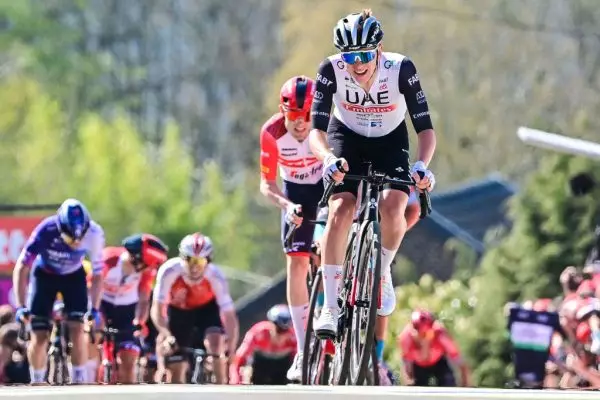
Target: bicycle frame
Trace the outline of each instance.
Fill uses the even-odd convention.
[[[66,337],[67,331],[64,325],[64,309],[60,307],[54,310],[52,334],[48,351],[48,361],[50,368],[48,368],[48,380],[49,382],[52,375],[52,385],[65,385],[70,383],[70,378],[67,364],[69,355],[70,355],[68,338]]]
[[[118,349],[117,350],[115,338],[119,331],[120,330],[106,326],[103,330],[103,336],[101,340],[102,350],[102,357],[103,379],[103,383],[108,384],[116,384],[118,380],[117,376],[118,372],[118,366],[116,361]]]
[[[117,344],[117,337],[125,333],[119,329],[108,326],[105,326],[102,332],[103,335],[100,343],[102,346],[102,357],[103,379],[103,383],[108,384],[118,384],[118,367],[117,358],[119,351]],[[137,364],[137,368],[142,367],[139,365],[140,359],[138,356]]]
[[[407,181],[389,177],[373,170],[371,163],[366,163],[366,173],[362,175],[345,174],[344,180],[360,181],[360,196],[357,200],[358,217],[354,222],[349,235],[344,266],[343,286],[341,292],[343,296],[339,300],[341,310],[336,341],[344,349],[340,362],[338,379],[342,384],[349,378],[353,384],[361,384],[367,375],[368,357],[372,359],[372,351],[376,313],[382,302],[380,252],[381,240],[379,206],[380,194],[385,184],[397,184],[409,186],[416,186],[414,180]],[[421,218],[425,218],[432,211],[428,192],[424,191],[420,194]],[[326,206],[335,184],[332,180],[328,185],[318,207]],[[372,255],[370,250],[365,254],[361,246],[376,243],[376,257],[374,262],[366,256]],[[366,315],[367,321],[365,344],[361,343],[360,336],[364,326],[362,320]],[[350,358],[350,353],[356,350],[361,353],[356,360],[355,355]],[[357,298],[359,286],[361,290],[361,298]],[[377,307],[373,304],[376,298]],[[350,362],[354,367],[350,370]],[[364,317],[361,312],[367,312]],[[360,321],[353,320],[360,317]],[[337,168],[342,170],[341,165]]]

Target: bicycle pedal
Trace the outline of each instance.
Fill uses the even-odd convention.
[[[315,333],[318,339],[319,338],[321,340],[325,340],[329,339],[331,340],[335,340],[337,335],[334,333],[330,331],[326,330],[316,330]]]

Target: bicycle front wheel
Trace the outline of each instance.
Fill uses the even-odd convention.
[[[372,350],[374,343],[374,337],[375,325],[380,298],[381,262],[381,255],[380,228],[378,222],[369,222],[360,233],[360,243],[357,266],[354,275],[356,288],[354,290],[355,305],[353,311],[351,333],[351,346],[349,380],[352,385],[362,385],[365,380],[372,355]]]
[[[321,270],[318,269],[312,280],[312,286],[310,292],[310,296],[309,311],[306,326],[305,342],[303,352],[302,375],[302,385],[311,385],[315,384],[319,381],[318,376],[318,369],[322,346],[321,342],[315,334],[313,330],[313,321],[315,317],[316,306],[322,280],[322,275]]]

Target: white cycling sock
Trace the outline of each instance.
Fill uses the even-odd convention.
[[[290,306],[290,313],[292,318],[293,326],[297,342],[297,350],[299,354],[304,351],[305,338],[306,330],[306,323],[308,316],[309,304],[299,306]]]
[[[46,382],[45,377],[46,379],[46,369],[44,368],[45,369],[36,370],[31,367],[30,368],[31,383],[42,383]]]
[[[338,305],[337,301],[339,284],[342,276],[342,265],[323,265],[322,273],[323,275],[324,301],[324,307],[329,308],[333,308],[337,309]]]
[[[381,276],[384,278],[391,275],[391,265],[394,259],[397,250],[391,250],[381,247]]]
[[[72,372],[72,377],[71,379],[72,383],[77,384],[87,383],[87,369],[86,365],[81,366],[81,365],[77,366],[73,366],[72,368],[73,374]]]
[[[91,359],[86,362],[86,364],[88,383],[97,383],[97,368],[99,363],[97,359]]]

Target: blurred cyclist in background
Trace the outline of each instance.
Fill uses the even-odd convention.
[[[185,383],[188,366],[186,349],[199,343],[199,347],[218,357],[207,357],[213,364],[218,384],[227,384],[226,352],[232,357],[236,350],[239,334],[239,323],[227,281],[222,271],[213,261],[213,248],[211,238],[196,232],[184,237],[179,245],[179,257],[169,259],[159,269],[154,290],[151,317],[159,333],[157,340],[157,356],[162,355],[167,368],[172,373],[172,383]]]
[[[103,253],[104,266],[103,271],[103,292],[101,306],[102,317],[105,326],[119,330],[116,340],[118,369],[118,382],[131,384],[136,381],[135,370],[140,351],[139,342],[135,337],[147,333],[146,323],[149,311],[149,298],[152,290],[157,268],[167,260],[168,248],[158,237],[144,233],[132,235],[123,239],[121,247],[106,247]]]
[[[437,386],[446,387],[453,387],[457,385],[450,363],[454,364],[460,369],[462,386],[470,386],[470,373],[465,362],[462,358],[455,342],[444,327],[430,312],[423,310],[415,310],[411,315],[411,320],[403,330],[398,337],[397,342],[403,361],[402,371],[403,375],[403,381],[409,385],[420,386],[429,386],[431,377],[435,379]]]
[[[296,358],[288,373],[288,379],[292,381],[301,381],[301,370],[309,296],[306,284],[314,225],[303,222],[303,218],[314,219],[317,212],[317,206],[324,189],[321,177],[323,165],[312,153],[307,140],[310,126],[310,112],[316,86],[314,81],[304,76],[294,76],[284,83],[280,92],[279,112],[271,117],[262,127],[260,137],[261,154],[260,158],[261,172],[260,191],[282,210],[282,241],[293,224],[297,226],[291,247],[285,247],[287,270],[287,298],[291,314],[298,347]],[[279,188],[277,181],[278,169],[283,181],[283,189]]]
[[[31,340],[28,347],[28,358],[30,366],[31,381],[35,384],[45,382],[51,313],[58,292],[62,292],[69,328],[69,336],[73,345],[71,357],[72,371],[72,383],[79,384],[88,382],[86,365],[88,352],[83,326],[84,317],[99,322],[99,307],[102,282],[102,252],[105,242],[103,229],[93,221],[84,205],[76,199],[66,199],[55,214],[45,219],[34,229],[17,260],[13,273],[13,286],[15,291],[17,307],[16,320],[26,320],[31,314]],[[92,263],[93,275],[90,291],[90,307],[88,311],[88,292],[85,272],[81,264],[87,254]]]
[[[241,368],[248,364],[252,366],[252,376],[249,383],[256,385],[283,385],[287,383],[286,372],[290,367],[297,350],[297,345],[292,324],[291,316],[287,305],[275,305],[267,313],[267,320],[258,323],[251,327],[247,333],[230,366],[230,384],[239,384],[243,382]]]

